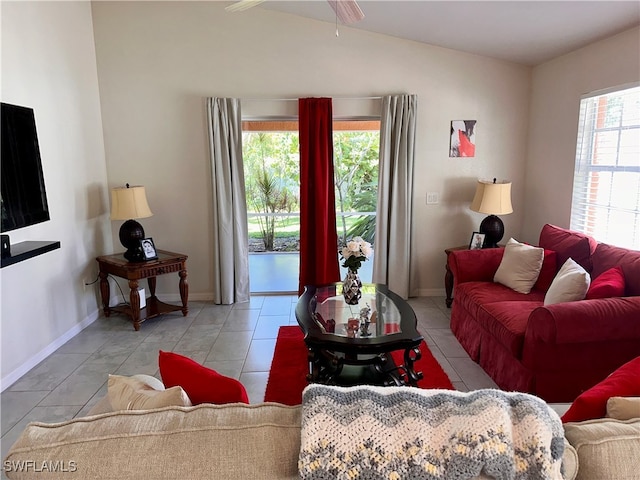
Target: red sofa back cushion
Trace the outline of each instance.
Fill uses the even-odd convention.
[[[593,267],[592,278],[595,278],[609,269],[619,265],[622,269],[624,274],[626,289],[625,294],[628,296],[636,296],[640,295],[640,251],[627,249],[606,244],[600,242],[592,258],[593,262]]]
[[[570,230],[549,224],[543,226],[540,235],[539,246],[549,250],[554,250],[557,254],[556,260],[558,268],[562,266],[568,258],[572,258],[576,262],[582,266],[587,272],[591,273],[593,269],[593,265],[591,257],[595,251],[598,244],[595,239],[583,233]]]

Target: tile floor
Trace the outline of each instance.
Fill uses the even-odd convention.
[[[189,316],[183,317],[179,312],[148,320],[137,333],[124,316],[102,317],[69,341],[1,394],[1,449],[3,458],[29,421],[57,422],[84,415],[105,394],[108,373],[130,375],[141,373],[158,376],[158,350],[174,351],[188,356],[222,373],[239,379],[246,387],[251,403],[262,402],[279,325],[297,325],[294,310],[297,297],[292,295],[253,296],[250,302],[233,306],[224,306],[201,302],[189,302]],[[432,352],[447,373],[457,389],[464,391],[482,388],[496,388],[495,383],[466,354],[449,329],[450,310],[445,307],[444,297],[420,297],[409,300],[418,318],[418,326]]]

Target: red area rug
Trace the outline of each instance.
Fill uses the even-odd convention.
[[[279,330],[265,394],[264,402],[276,402],[288,405],[297,405],[301,403],[303,389],[307,386],[306,376],[308,372],[307,350],[301,329],[296,326],[282,326]],[[423,341],[420,346],[422,356],[420,360],[415,363],[415,370],[423,373],[423,379],[417,383],[420,388],[454,389],[451,381]],[[392,356],[396,364],[403,362],[403,351],[392,352]]]

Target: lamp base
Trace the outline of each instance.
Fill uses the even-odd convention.
[[[124,253],[124,257],[131,262],[140,262],[145,260],[141,246],[140,241],[145,238],[145,233],[141,224],[133,219],[131,219],[124,222],[120,228],[119,233],[119,237],[121,244],[128,250]]]
[[[485,234],[485,239],[482,248],[498,248],[498,242],[503,238],[504,232],[504,225],[501,219],[495,215],[489,215],[481,222],[479,232]]]

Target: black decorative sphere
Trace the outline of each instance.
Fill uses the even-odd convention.
[[[483,244],[483,248],[497,248],[499,241],[503,238],[504,232],[504,225],[501,219],[495,215],[489,215],[481,222],[479,232],[485,234],[485,239]]]

